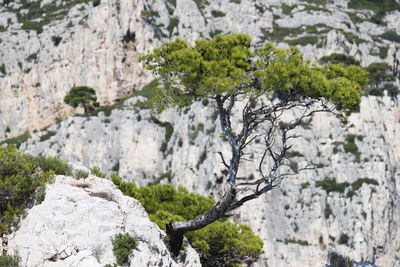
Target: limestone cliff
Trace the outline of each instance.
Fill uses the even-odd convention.
[[[352,115],[348,124],[344,129],[338,120],[321,113],[302,125],[295,133],[302,136],[293,142],[292,163],[288,163],[288,168],[296,168],[310,162],[318,166],[316,170],[302,172],[299,176],[284,180],[280,187],[239,209],[233,219],[250,225],[265,242],[265,253],[259,266],[322,266],[326,261],[326,254],[330,249],[334,249],[357,260],[368,260],[380,266],[400,266],[400,233],[399,229],[400,209],[399,172],[398,168],[400,143],[400,107],[397,100],[386,97],[371,97],[362,98],[361,111]],[[74,117],[52,126],[45,131],[36,133],[20,148],[28,153],[37,154],[55,155],[89,167],[96,166],[107,172],[117,172],[127,180],[133,180],[139,184],[171,182],[197,192],[206,194],[213,193],[218,196],[220,187],[225,178],[217,151],[226,151],[226,145],[220,136],[219,126],[212,102],[196,102],[191,107],[180,110],[167,110],[157,118],[153,117],[147,109],[142,109],[144,98],[127,99],[123,108],[114,110],[107,117],[103,112],[94,117]],[[250,161],[243,163],[239,175],[245,177],[256,175],[257,162],[263,150],[263,144],[255,142],[248,151]],[[322,184],[327,178],[335,180],[339,190]],[[170,130],[166,136],[167,126]]]
[[[54,183],[47,185],[46,196],[43,202],[29,210],[25,218],[21,221],[19,229],[7,237],[8,242],[7,249],[9,253],[17,252],[21,258],[20,266],[69,266],[74,267],[78,266],[87,267],[103,266],[116,263],[113,251],[112,240],[117,233],[128,233],[136,239],[138,244],[129,256],[130,266],[201,266],[197,253],[189,246],[181,256],[179,264],[174,261],[163,241],[166,234],[150,221],[147,214],[139,202],[132,198],[124,196],[111,181],[91,175],[87,178],[78,180],[68,176],[57,176]]]
[[[0,41],[2,48],[0,52],[0,140],[18,135],[24,132],[42,128],[61,118],[71,115],[74,111],[63,103],[63,98],[73,86],[85,85],[95,88],[101,104],[111,103],[121,97],[141,88],[150,78],[136,60],[138,56],[163,43],[179,36],[192,41],[201,37],[208,38],[218,33],[240,32],[251,35],[258,43],[270,40],[282,44],[298,45],[307,57],[315,59],[335,52],[348,54],[361,61],[364,66],[374,61],[384,61],[393,65],[396,52],[399,59],[398,45],[400,32],[398,3],[390,0],[391,6],[363,6],[352,1],[250,0],[227,0],[207,1],[201,0],[151,1],[87,0],[55,1],[39,0],[30,1],[22,0],[12,1],[3,0],[0,9]]]

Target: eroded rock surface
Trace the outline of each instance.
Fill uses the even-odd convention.
[[[66,176],[56,176],[55,182],[47,186],[46,196],[43,202],[29,210],[27,215],[22,221],[18,230],[8,237],[8,252],[17,251],[21,258],[21,266],[83,266],[102,266],[116,262],[112,249],[113,247],[111,241],[117,233],[128,233],[138,241],[138,245],[129,257],[130,266],[201,266],[196,252],[189,246],[186,252],[185,261],[180,263],[174,261],[163,241],[165,233],[149,220],[148,215],[138,201],[122,194],[111,181],[90,175],[88,178],[79,180]]]

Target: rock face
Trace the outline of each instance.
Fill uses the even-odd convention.
[[[0,10],[0,39],[2,46],[0,54],[0,140],[47,126],[56,120],[71,115],[74,111],[63,103],[63,98],[73,86],[85,85],[95,88],[101,104],[113,103],[116,99],[140,89],[150,79],[149,75],[136,60],[138,56],[163,43],[179,36],[192,41],[201,37],[208,38],[218,33],[245,33],[251,35],[257,43],[272,41],[285,45],[299,45],[305,56],[314,59],[333,53],[346,53],[361,61],[364,66],[374,61],[385,61],[392,65],[396,52],[399,59],[398,44],[400,11],[396,5],[385,16],[376,18],[373,11],[348,8],[350,1],[309,1],[287,0],[283,1],[267,0],[219,0],[215,1],[191,0],[162,1],[156,0],[145,1],[93,0],[50,1],[44,0],[22,1],[5,1]],[[371,19],[379,20],[378,24],[370,23]]]
[[[206,1],[199,0],[75,1],[3,1],[0,10],[0,140],[49,125],[57,119],[71,115],[74,111],[63,103],[63,98],[72,86],[85,85],[95,88],[101,104],[112,103],[115,99],[139,89],[151,79],[136,60],[139,55],[175,37],[182,37],[192,41],[200,37],[209,38],[218,33],[238,32],[250,34],[257,43],[272,40],[281,46],[298,45],[306,57],[314,59],[333,53],[343,53],[353,56],[365,66],[375,61],[383,61],[391,64],[400,58],[398,39],[400,32],[398,8],[380,17],[371,10],[349,8],[356,1],[240,0],[226,0]],[[363,98],[361,112],[352,116],[348,127],[343,129],[337,121],[324,115],[316,116],[297,131],[303,138],[293,142],[293,159],[299,167],[307,161],[316,164],[319,168],[313,171],[304,172],[294,179],[287,180],[278,188],[239,210],[232,219],[248,223],[265,240],[265,254],[259,266],[322,266],[326,261],[327,250],[334,249],[358,261],[365,260],[373,261],[379,266],[400,266],[400,215],[399,190],[400,112],[398,102],[386,97]],[[129,99],[122,109],[113,111],[109,117],[103,113],[96,117],[72,117],[34,134],[20,149],[33,154],[56,155],[87,167],[98,166],[105,172],[117,172],[127,180],[133,180],[140,185],[157,182],[180,184],[199,193],[218,195],[224,177],[217,151],[226,152],[226,146],[220,136],[217,115],[209,103],[195,103],[190,109],[165,111],[158,119],[153,119],[149,111],[141,108],[143,99]],[[21,227],[10,247],[20,250],[24,260],[30,259],[38,263],[55,264],[63,257],[65,263],[78,264],[79,256],[91,263],[98,260],[92,253],[97,241],[90,240],[87,247],[53,247],[39,259],[29,256],[29,250],[17,235],[25,228]],[[248,148],[251,161],[243,163],[240,176],[256,175],[255,169],[263,148],[261,142]],[[335,178],[337,183],[349,182],[342,192],[324,190],[317,182],[327,178]],[[126,218],[113,201],[95,197],[97,203],[108,203],[116,218]],[[123,223],[116,223],[108,233],[107,255],[111,255],[109,238],[121,229]],[[73,189],[88,197],[88,192],[65,182],[66,188]],[[107,256],[101,263],[113,262],[112,256]],[[40,231],[32,229],[25,232],[39,235]],[[37,17],[37,10],[47,15]]]
[[[370,97],[362,99],[360,112],[352,115],[347,126],[343,128],[338,120],[325,114],[319,114],[299,128],[296,133],[302,137],[293,141],[293,163],[288,162],[288,168],[302,167],[308,162],[315,164],[318,168],[311,171],[305,171],[296,177],[284,180],[280,186],[262,197],[247,204],[238,210],[233,219],[251,225],[252,229],[264,240],[265,253],[258,266],[322,266],[326,261],[327,252],[333,249],[357,261],[364,260],[374,262],[379,266],[400,266],[400,196],[399,185],[400,173],[398,168],[400,143],[400,105],[389,97]],[[190,107],[182,110],[167,110],[156,119],[150,115],[149,110],[141,109],[143,98],[132,98],[126,101],[124,108],[115,110],[107,117],[101,112],[98,117],[73,117],[49,128],[45,131],[35,133],[21,148],[25,152],[36,154],[56,155],[74,162],[88,166],[98,166],[105,172],[117,172],[127,180],[132,180],[141,185],[156,182],[171,182],[202,194],[214,193],[218,197],[221,184],[225,178],[217,151],[222,151],[228,155],[225,142],[221,139],[217,118],[211,103],[197,102]],[[263,151],[263,144],[255,142],[248,150],[250,161],[241,165],[239,177],[257,176],[256,168]],[[345,183],[342,191],[321,187],[320,180],[335,179],[336,183]],[[165,134],[167,121],[174,129],[170,137]]]
[[[112,249],[113,247],[111,241],[117,233],[128,233],[138,241],[138,245],[129,257],[131,266],[201,266],[197,253],[189,247],[185,252],[184,262],[177,263],[173,260],[163,241],[165,233],[149,220],[147,214],[137,200],[123,195],[114,185],[111,181],[90,175],[88,178],[78,180],[74,178],[65,176],[56,176],[55,182],[47,186],[46,196],[43,202],[29,210],[27,215],[22,221],[18,230],[8,237],[8,252],[17,251],[21,258],[21,266],[102,266],[116,262]]]

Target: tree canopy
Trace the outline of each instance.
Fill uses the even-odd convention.
[[[192,45],[181,39],[169,42],[140,58],[159,81],[153,101],[154,108],[160,111],[170,106],[186,106],[198,99],[211,99],[215,101],[215,108],[218,113],[221,130],[230,147],[230,158],[225,161],[226,155],[219,151],[222,164],[226,172],[226,180],[223,194],[209,211],[199,217],[185,221],[173,220],[165,226],[170,239],[169,243],[173,253],[178,254],[182,244],[183,234],[203,228],[219,219],[231,211],[254,199],[278,186],[284,178],[309,168],[309,164],[291,171],[283,165],[289,159],[288,152],[291,147],[289,139],[294,138],[292,132],[302,121],[317,112],[328,112],[342,118],[359,109],[361,89],[367,81],[367,72],[355,65],[331,64],[321,66],[304,59],[297,47],[279,48],[270,43],[258,48],[252,48],[250,36],[241,34],[217,35],[211,40],[199,39]],[[247,157],[246,148],[255,140],[263,141],[265,146],[264,151],[258,161],[257,175],[244,181],[236,179],[240,164]],[[282,123],[282,115],[289,111],[295,111],[295,118],[289,122]],[[234,115],[235,107],[241,111]],[[234,118],[238,124],[232,124]]]
[[[65,103],[70,105],[75,108],[79,107],[77,106],[81,106],[84,108],[84,112],[87,113],[93,111],[97,106],[98,108],[99,104],[97,101],[96,93],[94,89],[86,86],[76,86],[78,87],[73,87],[68,94],[64,97],[64,101]]]
[[[256,261],[262,253],[263,242],[260,238],[256,236],[248,226],[231,223],[222,218],[217,222],[206,227],[200,230],[188,233],[187,237],[192,247],[196,249],[200,256],[201,262],[203,267],[212,266],[238,266],[239,263],[251,263]],[[215,205],[214,201],[211,196],[207,197],[188,192],[184,187],[176,188],[169,184],[161,184],[139,187],[134,183],[130,182],[125,182],[114,173],[111,178],[114,183],[124,194],[135,198],[143,205],[151,220],[157,224],[161,229],[165,230],[167,223],[171,221],[188,220],[193,219],[205,213]]]
[[[284,48],[277,48],[271,43],[266,43],[263,47],[252,50],[250,36],[242,34],[232,34],[230,35],[218,35],[211,40],[199,39],[193,47],[185,40],[177,39],[158,48],[148,55],[141,57],[141,61],[145,62],[147,68],[163,80],[163,86],[158,89],[155,100],[157,110],[161,110],[171,105],[187,105],[197,98],[207,98],[219,95],[228,96],[239,93],[248,96],[255,96],[272,92],[285,91],[301,96],[315,98],[323,98],[335,104],[336,108],[348,114],[356,110],[360,101],[361,87],[367,80],[366,72],[354,65],[347,66],[331,64],[321,67],[308,60],[305,62],[302,55],[296,47]]]

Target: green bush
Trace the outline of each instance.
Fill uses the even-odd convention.
[[[337,184],[336,179],[325,179],[323,180],[315,182],[317,187],[322,187],[327,193],[328,194],[331,192],[336,192],[343,193],[346,187],[348,187],[350,184],[348,182],[338,183]]]
[[[211,13],[212,16],[215,17],[224,17],[226,14],[223,12],[215,10],[212,10]]]
[[[355,65],[359,66],[360,64],[360,62],[356,60],[355,59],[354,57],[343,54],[342,54],[335,53],[328,56],[325,56],[320,59],[320,62],[323,64],[342,64],[346,66]]]
[[[59,175],[71,175],[72,173],[72,169],[68,166],[67,162],[56,157],[51,157],[39,156],[34,158],[37,164],[41,169],[41,170],[45,172],[52,171]]]
[[[6,73],[5,65],[3,64],[1,65],[0,66],[0,72],[3,73],[4,76]]]
[[[0,142],[0,146],[4,144],[11,145],[15,145],[18,149],[20,146],[20,145],[28,140],[30,136],[30,134],[27,130],[25,133],[19,136],[12,138],[10,138]]]
[[[327,203],[325,208],[324,211],[324,215],[327,220],[332,214],[333,216],[333,212],[332,209],[328,203]]]
[[[86,179],[89,175],[89,173],[85,171],[81,170],[80,170],[76,171],[76,172],[74,176],[77,179]]]
[[[132,251],[138,244],[135,238],[131,237],[128,233],[122,234],[120,233],[116,235],[112,241],[113,247],[113,252],[117,260],[117,264],[119,265],[123,265],[127,264],[129,260],[129,256],[132,252]]]
[[[392,73],[391,67],[389,64],[380,62],[374,62],[369,65],[366,69],[369,74],[369,81],[368,85],[364,90],[364,94],[368,95],[382,96],[384,90],[387,90],[390,96],[397,96],[398,92],[398,88],[394,83],[395,77]]]
[[[339,238],[338,243],[341,244],[348,245],[349,238],[347,234],[341,233],[340,237]]]
[[[366,184],[379,185],[378,181],[374,180],[376,179],[366,178],[360,178],[358,179],[354,182],[353,182],[351,186],[352,186],[353,190],[357,190],[362,187],[363,184]]]
[[[56,135],[56,132],[52,131],[47,131],[46,134],[45,134],[41,136],[40,137],[40,142],[43,142],[49,139],[53,136]]]
[[[19,267],[20,258],[17,254],[12,256],[6,253],[5,253],[1,256],[0,257],[0,267]]]
[[[349,258],[341,255],[335,252],[331,251],[328,254],[328,258],[329,264],[333,267],[352,267],[353,265],[353,261]]]
[[[92,174],[96,176],[101,178],[105,178],[106,176],[106,174],[105,174],[101,171],[99,167],[95,166],[91,168],[91,170]]]
[[[65,174],[68,170],[65,163],[57,160],[53,158],[37,157],[32,156],[21,153],[12,145],[7,147],[0,147],[0,215],[0,236],[9,232],[10,227],[17,224],[16,218],[23,212],[23,210],[32,204],[40,202],[44,197],[46,183],[51,182],[55,174]]]
[[[200,230],[188,233],[187,237],[192,246],[199,252],[202,265],[206,267],[209,266],[237,266],[241,263],[249,263],[256,262],[262,252],[263,242],[260,238],[256,236],[249,226],[241,224],[241,225],[230,223],[226,221],[217,221]]]
[[[248,226],[242,225],[238,225],[225,221],[217,221],[200,230],[187,233],[186,236],[193,247],[200,253],[202,266],[237,266],[236,264],[243,262],[250,263],[256,261],[262,252],[263,243],[261,239],[254,234]],[[193,219],[209,211],[214,205],[213,197],[206,197],[189,192],[183,187],[176,188],[169,184],[162,185],[160,184],[141,187],[137,187],[135,183],[125,182],[115,174],[111,176],[112,180],[124,194],[136,198],[143,206],[148,213],[151,220],[157,224],[161,229],[166,230],[166,223],[177,221]]]

